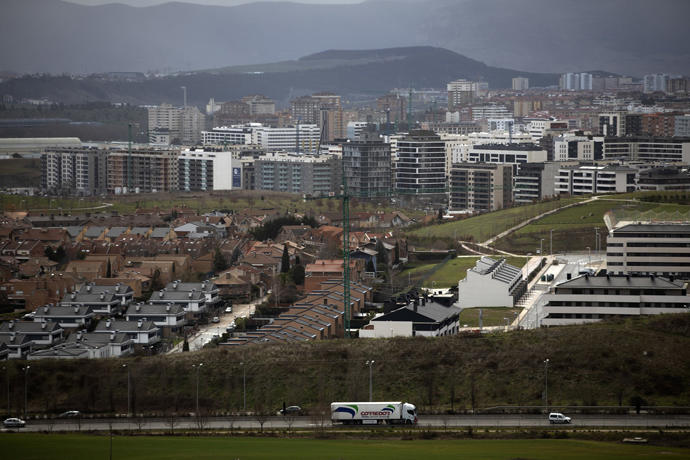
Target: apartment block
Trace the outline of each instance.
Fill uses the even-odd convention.
[[[384,142],[375,134],[361,137],[359,141],[351,141],[343,144],[343,166],[349,193],[355,197],[378,197],[389,196],[391,192],[391,152],[390,145]]]
[[[190,145],[195,144],[201,139],[201,131],[204,127],[205,121],[204,115],[195,107],[175,107],[169,104],[162,104],[159,106],[148,107],[148,119],[149,141],[153,143],[161,143],[184,144]]]
[[[341,178],[341,163],[337,157],[323,155],[317,156],[298,155],[281,153],[273,153],[261,157],[254,162],[255,187],[259,190],[270,190],[294,193],[299,193],[314,196],[325,196],[332,195],[340,190]]]
[[[604,141],[604,159],[609,160],[641,161],[650,162],[675,162],[690,163],[690,138],[672,137],[673,138],[637,137],[607,137]]]
[[[178,190],[185,191],[228,190],[242,189],[243,174],[242,169],[243,161],[233,158],[233,153],[220,150],[216,151],[196,148],[181,150],[178,160]]]
[[[107,159],[108,151],[103,149],[82,147],[80,148],[57,148],[47,149],[41,156],[41,180],[42,189],[48,193],[59,193],[83,195],[95,195],[105,193],[107,188]]]
[[[651,275],[670,276],[686,280],[690,279],[690,223],[684,222],[646,222],[620,222],[610,229],[606,245],[607,249],[606,260],[609,273],[628,275]]]
[[[559,168],[555,180],[555,194],[561,194],[578,195],[604,193],[622,193],[635,191],[636,186],[635,182],[636,176],[636,170],[632,168],[617,166],[575,165],[577,166],[563,166]]]
[[[131,152],[125,151],[111,151],[107,160],[108,179],[107,186],[109,193],[141,193],[164,192],[177,190],[178,184],[178,158],[179,154],[178,150],[136,149]]]
[[[474,213],[494,211],[512,205],[512,182],[513,170],[511,165],[461,163],[453,166],[450,179],[450,198],[449,207],[451,211],[470,212]]]
[[[556,194],[555,185],[555,178],[558,172],[560,166],[558,163],[546,162],[530,163],[521,164],[514,176],[513,181],[513,202],[519,204],[523,204],[535,202],[547,198],[552,197]]]
[[[431,197],[445,194],[446,184],[445,161],[445,142],[435,133],[427,131],[414,131],[397,141],[397,158],[395,177],[396,193]]]

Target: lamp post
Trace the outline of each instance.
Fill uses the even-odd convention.
[[[130,417],[131,415],[131,390],[130,392],[131,384],[131,373],[130,368],[127,364],[123,364],[122,367],[127,369],[127,416]]]
[[[586,247],[586,248],[588,251],[588,264],[591,264],[591,247],[587,246],[589,247]]]
[[[552,257],[553,253],[553,233],[554,229],[550,229],[550,254]]]
[[[545,368],[545,386],[544,399],[546,412],[548,413],[548,366],[550,361],[548,358],[544,360]]]
[[[372,368],[375,362],[374,360],[366,360],[365,365],[369,366],[369,402],[373,401],[373,377]]]
[[[540,256],[543,255],[543,244],[544,238],[541,238],[540,241],[540,253],[539,251]]]
[[[7,415],[9,418],[10,414],[10,387],[9,370],[9,366],[3,366],[3,371],[5,372],[6,376],[7,401]]]
[[[25,375],[25,379],[24,410],[24,419],[26,419],[28,410],[27,407],[28,407],[27,402],[28,404],[28,374],[30,367],[28,365],[23,368]]]
[[[201,368],[203,365],[203,363],[200,363],[196,365],[193,364],[192,367],[196,369],[196,393],[195,404],[196,410],[195,414],[198,418],[199,414],[199,372]]]
[[[246,370],[245,363],[241,361],[240,365],[242,366],[243,372],[243,412],[246,412]]]

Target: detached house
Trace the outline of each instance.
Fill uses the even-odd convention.
[[[100,322],[92,332],[98,334],[109,334],[113,332],[125,334],[133,340],[135,344],[142,345],[148,345],[156,343],[160,341],[160,330],[151,319],[146,321],[142,319],[132,321],[114,320],[108,319]]]
[[[53,306],[49,304],[38,308],[34,313],[34,322],[52,321],[58,323],[60,327],[74,329],[87,327],[93,319],[95,315],[90,307],[82,306]]]
[[[130,305],[125,315],[126,321],[152,321],[156,326],[172,332],[176,332],[186,324],[186,313],[182,305],[176,304],[147,304],[137,303],[139,304]]]

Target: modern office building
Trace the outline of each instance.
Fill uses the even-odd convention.
[[[462,163],[453,165],[451,172],[450,183],[449,206],[450,211],[476,213],[493,211],[509,206],[512,202],[512,185],[513,169],[511,165]]]
[[[96,148],[78,147],[80,148],[48,148],[41,156],[41,187],[46,193],[55,194],[73,194],[90,196],[105,193],[107,189],[107,150]]]
[[[317,156],[280,153],[272,153],[261,157],[254,162],[255,189],[260,190],[269,190],[303,194],[313,196],[325,196],[332,195],[338,192],[342,183],[341,174],[341,161],[337,157],[321,155]]]
[[[444,199],[446,188],[445,157],[445,142],[435,133],[428,131],[413,131],[397,142],[397,159],[395,175],[395,188],[397,193],[406,195],[425,196],[433,199],[437,197]]]
[[[467,156],[467,161],[471,163],[487,163],[510,164],[516,165],[526,163],[543,162],[547,161],[547,152],[535,144],[527,143],[509,143],[507,144],[475,144],[469,150]]]
[[[192,148],[182,150],[178,158],[178,190],[185,191],[228,190],[243,189],[242,181],[243,177],[242,169],[243,161],[233,158],[232,152],[222,151],[222,149],[212,149]]]
[[[665,167],[650,168],[639,172],[638,176],[637,185],[638,190],[651,191],[690,190],[690,172],[686,169],[679,166],[663,166]]]
[[[561,282],[551,289],[543,298],[546,303],[543,307],[544,317],[540,324],[546,326],[576,324],[595,322],[608,318],[622,316],[633,316],[672,313],[686,313],[690,305],[690,299],[687,295],[687,283],[656,276],[637,277],[633,276],[596,276],[583,275]]]
[[[107,160],[107,173],[108,177],[107,186],[109,193],[138,193],[165,192],[177,190],[178,184],[178,175],[179,167],[177,162],[179,153],[177,150],[136,148],[130,153],[126,150],[110,151]]]
[[[643,222],[619,222],[609,229],[606,246],[607,250],[606,259],[608,272],[613,274],[634,275],[650,275],[669,276],[686,280],[690,279],[690,222],[657,222],[645,221]]]
[[[559,136],[553,140],[554,150],[554,161],[595,161],[603,159],[603,151],[604,137],[580,136]]]
[[[228,144],[233,145],[251,144],[253,128],[259,127],[263,125],[256,123],[253,123],[245,125],[238,125],[218,127],[214,128],[209,131],[201,131],[202,143],[204,145],[224,145]]]
[[[261,146],[265,151],[289,151],[303,153],[316,153],[320,138],[321,131],[316,124],[300,124],[295,126],[279,127],[271,127],[258,123],[248,123],[241,125],[235,125],[227,127],[216,127],[209,131],[202,131],[202,141],[204,145],[221,145],[232,144],[237,145],[242,144],[246,145],[253,144]]]
[[[391,154],[390,145],[383,142],[377,134],[364,135],[360,140],[343,143],[343,166],[349,194],[354,197],[385,197],[391,195]]]

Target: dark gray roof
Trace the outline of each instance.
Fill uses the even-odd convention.
[[[185,312],[182,306],[177,304],[171,304],[168,312],[166,304],[137,304],[128,306],[126,315],[141,316],[147,316],[151,315],[155,316],[166,315],[178,315]]]
[[[128,230],[128,227],[113,227],[107,232],[106,236],[112,238],[117,238]]]
[[[493,259],[489,257],[483,256],[471,270],[483,275],[487,275],[493,273],[493,278],[510,285],[514,280],[522,275],[522,271],[516,267],[504,262],[505,259]]]
[[[30,343],[34,340],[30,336],[20,333],[15,334],[6,334],[0,335],[0,344],[4,344],[9,347],[26,345]]]
[[[662,223],[656,224],[647,223],[643,224],[629,224],[613,230],[613,234],[624,233],[638,233],[642,232],[647,233],[686,233],[690,234],[690,224],[682,223],[675,224],[667,223]]]
[[[47,321],[43,322],[25,321],[8,321],[0,324],[0,334],[5,334],[14,332],[21,333],[27,333],[31,334],[40,333],[49,333],[62,329],[57,322]]]
[[[98,324],[93,332],[98,333],[102,333],[116,331],[121,332],[150,331],[158,328],[153,321],[141,321],[141,327],[139,327],[139,321],[113,320],[101,320]]]
[[[152,232],[149,236],[149,237],[154,238],[162,238],[166,236],[167,236],[170,231],[170,228],[159,227],[155,228],[154,228]]]
[[[149,301],[154,303],[169,302],[184,302],[205,300],[205,296],[203,292],[197,291],[194,292],[161,290],[161,291],[153,292],[149,300]]]
[[[67,226],[69,227],[65,227],[65,229],[68,233],[71,238],[74,238],[80,234],[84,227],[80,226]]]
[[[84,235],[86,237],[91,238],[95,238],[100,236],[106,229],[106,227],[98,226],[89,226]]]
[[[82,286],[79,290],[79,294],[84,294],[88,293],[95,294],[106,293],[106,292],[121,296],[128,294],[133,294],[133,290],[129,285],[120,283],[115,285],[106,285],[86,284]]]
[[[103,344],[112,343],[123,343],[133,340],[124,333],[107,334],[101,333],[87,333],[73,332],[67,339],[65,343],[67,344],[78,343]]]
[[[582,275],[575,278],[557,284],[557,288],[570,288],[603,287],[626,288],[630,287],[648,289],[681,289],[685,286],[682,281],[671,281],[666,278],[656,276],[652,277],[645,276],[641,277],[632,276],[628,277],[624,276],[592,276]]]
[[[200,291],[206,293],[213,291],[217,291],[218,289],[217,285],[210,281],[206,281],[204,282],[172,282],[167,284],[165,290],[173,292],[190,292],[194,289],[198,292]]]
[[[111,304],[120,302],[119,298],[111,291],[93,292],[80,291],[80,292],[68,294],[62,299],[62,303],[75,304]]]
[[[45,317],[81,317],[91,315],[93,314],[91,307],[79,306],[44,306],[37,309],[34,314],[34,319]]]

